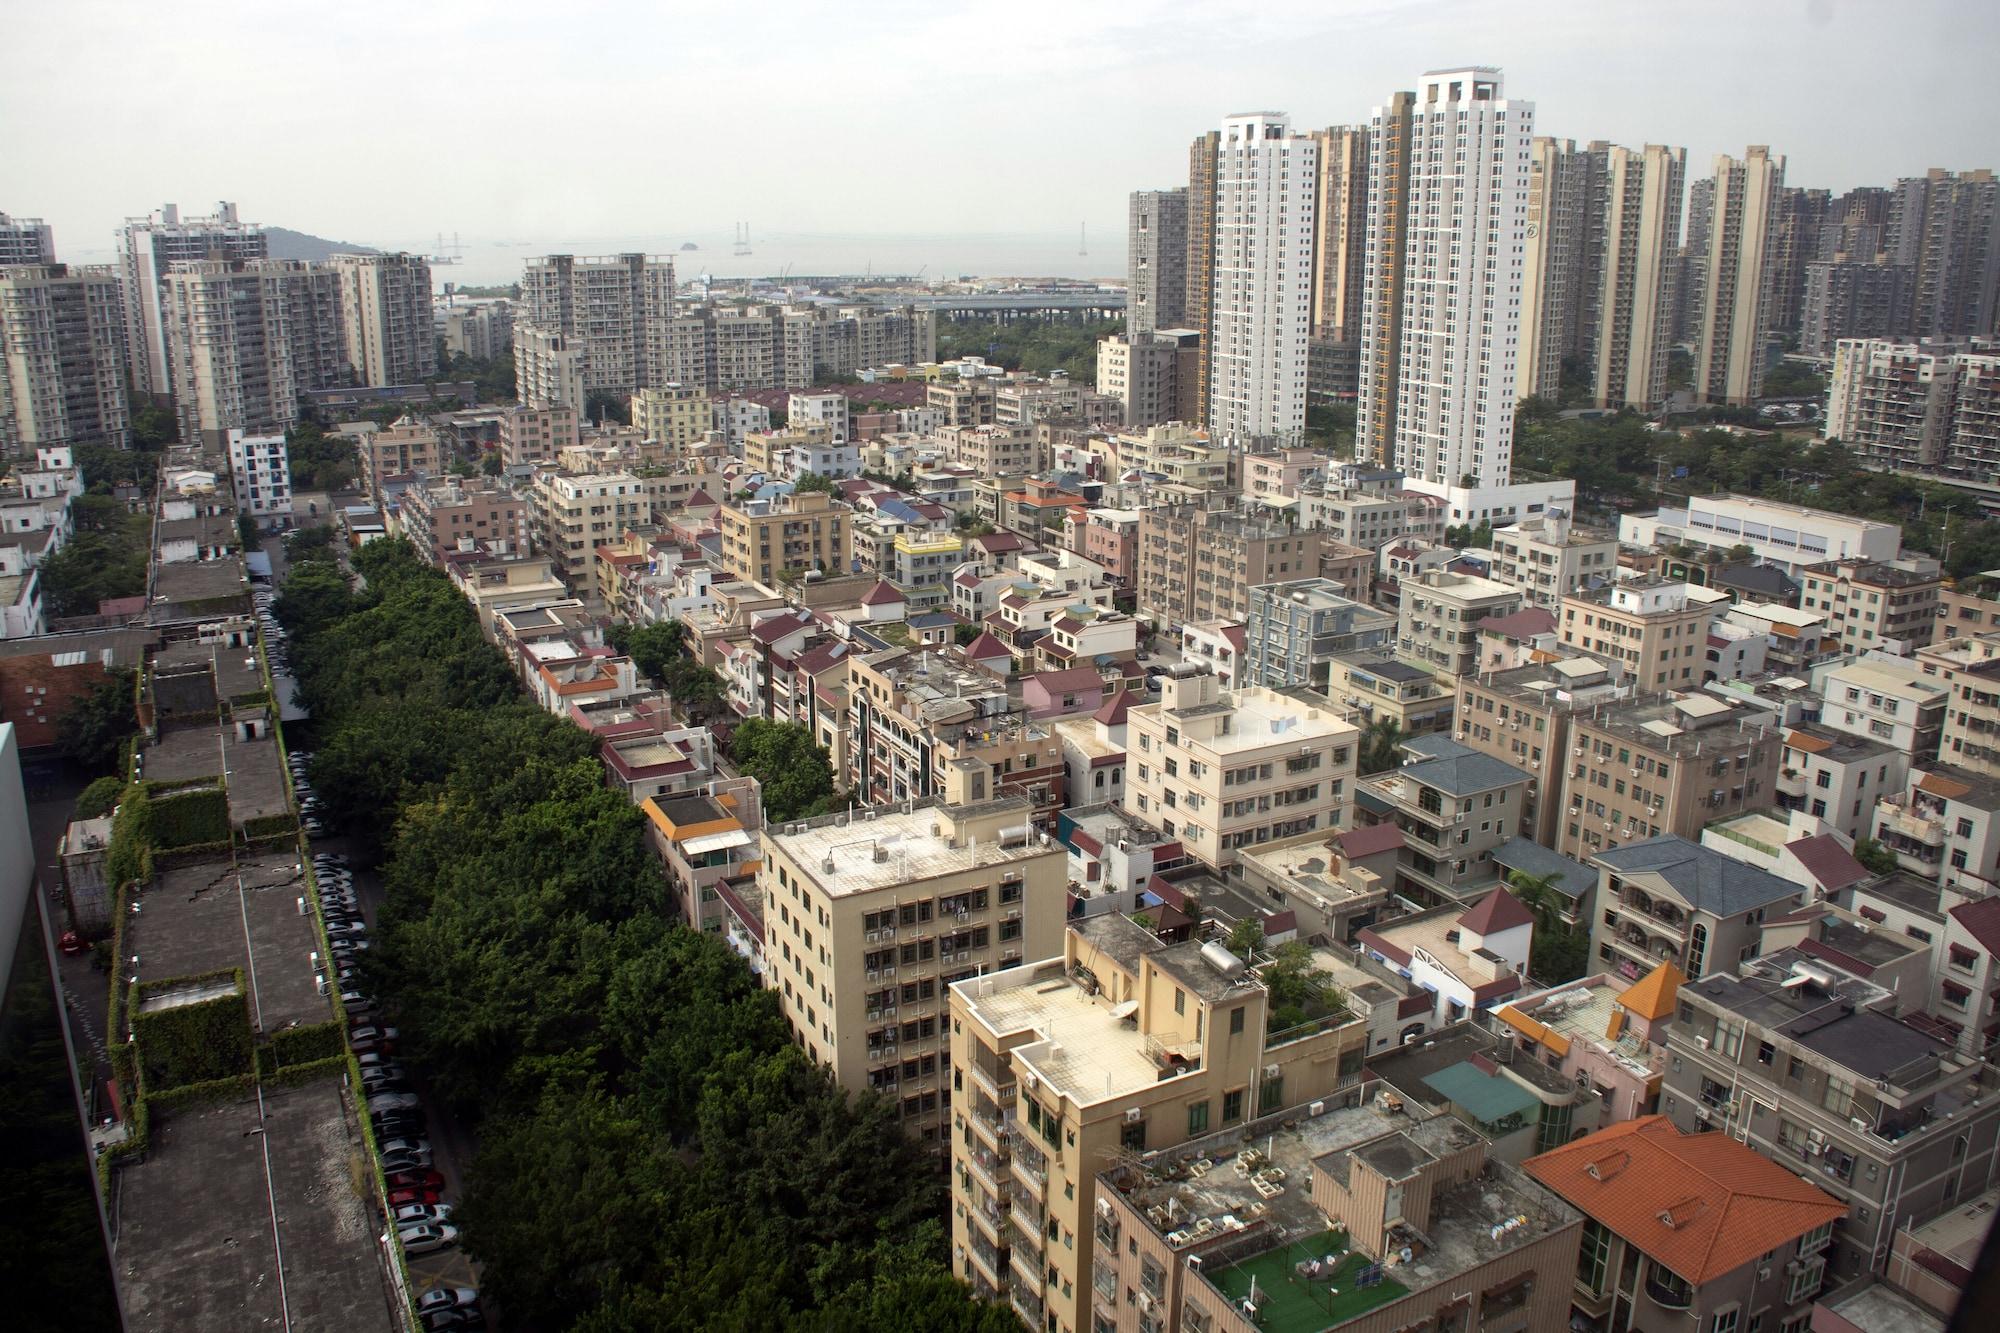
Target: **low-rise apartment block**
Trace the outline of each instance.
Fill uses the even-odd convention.
[[[530,464],[550,464],[565,450],[577,445],[579,409],[568,405],[531,406],[524,404],[505,411],[500,420],[500,452],[503,463],[509,468]]]
[[[271,517],[288,520],[293,509],[287,442],[283,434],[255,435],[232,429],[227,442],[227,453],[239,511],[256,519]]]
[[[1240,848],[1349,826],[1360,732],[1317,696],[1300,691],[1301,697],[1260,687],[1226,692],[1215,676],[1181,665],[1163,676],[1161,701],[1132,707],[1126,716],[1129,740],[1125,809],[1182,841],[1189,853],[1217,871],[1233,864]]]
[[[1558,847],[1562,829],[1564,783],[1570,768],[1572,719],[1622,705],[1634,693],[1612,666],[1594,657],[1577,656],[1460,678],[1456,683],[1455,729],[1459,742],[1523,770],[1528,775],[1521,811],[1523,831],[1535,842],[1550,848]]]
[[[1599,591],[1563,598],[1558,629],[1563,644],[1617,662],[1642,690],[1696,689],[1706,679],[1709,627],[1726,598],[1691,585],[1657,579],[1625,581]]]
[[[1729,975],[1761,951],[1763,922],[1802,905],[1806,892],[1797,884],[1682,837],[1667,835],[1600,852],[1589,862],[1601,872],[1592,925],[1592,957],[1620,976],[1634,982],[1667,961],[1685,977],[1696,980],[1713,973]]]
[[[846,1089],[876,1091],[899,1103],[905,1128],[914,1138],[956,1156],[965,1146],[953,1123],[964,1119],[974,1089],[954,1072],[952,984],[980,975],[1006,976],[1060,947],[1065,907],[1065,850],[1032,827],[1033,809],[1025,799],[1001,798],[953,804],[923,801],[904,807],[865,810],[763,828],[758,888],[762,896],[767,975],[796,1041]]]
[[[421,556],[433,564],[440,563],[445,552],[476,549],[480,544],[503,551],[524,549],[530,537],[529,505],[509,487],[492,480],[472,481],[450,476],[416,482],[404,490],[399,511],[403,529]]]
[[[1938,753],[1952,694],[1947,684],[1907,659],[1871,653],[1865,656],[1825,663],[1812,673],[1822,700],[1821,725],[1855,736],[1879,741],[1922,763]]]
[[[1589,591],[1594,584],[1609,582],[1617,572],[1618,541],[1610,533],[1595,533],[1574,528],[1567,516],[1547,513],[1493,532],[1491,577],[1520,589],[1526,604],[1557,612],[1566,598]]]
[[[1319,577],[1251,587],[1248,619],[1244,631],[1242,683],[1272,687],[1307,686],[1327,692],[1335,656],[1381,648],[1393,635],[1396,621],[1388,614],[1344,595],[1340,585]]]
[[[1600,1105],[1606,1124],[1654,1114],[1667,1058],[1665,1040],[1676,1011],[1679,985],[1685,980],[1673,964],[1664,961],[1635,982],[1610,971],[1513,999],[1495,1013],[1499,1022],[1512,1029],[1519,1054],[1553,1068],[1565,1079],[1589,1089]]]
[[[1927,557],[1909,557],[1892,561],[1849,559],[1808,567],[1802,573],[1802,607],[1826,614],[1830,649],[1854,653],[1871,651],[1893,641],[1909,651],[1929,645],[1935,633],[1943,578],[1939,562]]]
[[[657,387],[641,388],[631,396],[631,425],[642,433],[644,439],[659,445],[668,459],[690,457],[703,444],[713,424],[713,407],[705,391],[698,387],[667,383]]]
[[[1440,735],[1415,738],[1408,743],[1412,758],[1396,769],[1360,780],[1357,804],[1376,822],[1392,823],[1403,832],[1406,855],[1399,867],[1398,891],[1416,900],[1435,903],[1464,903],[1502,878],[1490,853],[1522,832],[1522,805],[1530,775],[1517,767]]]
[[[1563,791],[1563,827],[1555,849],[1579,861],[1614,846],[1669,835],[1691,840],[1710,822],[1774,804],[1783,730],[1770,711],[1707,692],[1643,695],[1573,715]]]
[[[951,1076],[966,1089],[956,1100],[952,1138],[953,1266],[984,1298],[1006,1297],[1033,1327],[1091,1328],[1098,1260],[1127,1262],[1120,1238],[1100,1239],[1099,1219],[1116,1205],[1098,1181],[1107,1164],[1273,1118],[1283,1109],[1330,1099],[1359,1076],[1367,1028],[1342,1005],[1304,1012],[1276,1003],[1259,975],[1217,944],[1168,943],[1115,912],[1074,923],[1055,954],[1020,968],[966,979],[951,987]],[[1104,1307],[1126,1321],[1137,1317],[1121,1292]]]
[[[1914,874],[1938,881],[1947,888],[1960,887],[1979,892],[2000,891],[2000,780],[1943,763],[1913,763],[1903,790],[1883,795],[1875,805],[1875,839],[1896,855],[1899,865]]]
[[[1813,723],[1798,723],[1786,730],[1777,787],[1777,803],[1785,810],[1803,812],[1821,820],[1850,840],[1872,836],[1877,799],[1902,791],[1910,761],[1909,754],[1882,741]]]
[[[1879,339],[1842,340],[1834,350],[1826,433],[1871,461],[1892,467],[1990,479],[2000,462],[2000,353],[1990,346],[1905,343]]]
[[[812,571],[835,576],[846,572],[851,554],[851,514],[824,493],[796,493],[775,498],[722,505],[718,517],[724,570],[733,578],[775,586],[782,575],[800,576]]]
[[[2000,632],[1991,632],[1944,640],[1916,654],[1918,667],[1930,681],[1942,681],[1949,694],[1943,713],[1939,743],[1934,752],[1940,760],[1986,777],[2000,777],[2000,683]]]
[[[1847,1210],[1842,1202],[1725,1134],[1685,1134],[1664,1116],[1651,1116],[1615,1125],[1526,1161],[1523,1169],[1587,1216],[1570,1294],[1574,1315],[1607,1333],[1681,1326],[1702,1330],[1761,1329],[1771,1333],[1802,1333],[1826,1272],[1825,1249],[1834,1226]]]
[[[754,899],[762,854],[763,816],[759,791],[754,778],[714,779],[703,790],[650,797],[642,802],[648,844],[661,860],[679,919],[692,929],[721,934],[729,918],[725,894]]]
[[[556,570],[576,596],[587,602],[598,601],[604,595],[597,582],[597,547],[613,542],[627,528],[651,522],[653,508],[644,480],[631,473],[571,475],[538,469],[530,489],[528,518],[537,550],[549,555]]]
[[[1364,727],[1373,724],[1392,725],[1405,738],[1451,730],[1456,700],[1450,681],[1432,670],[1382,655],[1362,654],[1335,657],[1330,664],[1326,693],[1336,709],[1351,722]]]
[[[1812,1180],[1846,1206],[1846,1215],[1834,1225],[1826,1267],[1837,1280],[1884,1270],[1897,1229],[1924,1222],[1988,1186],[2000,1141],[2000,1107],[1989,1067],[1877,1007],[1885,993],[1864,981],[1841,978],[1790,950],[1747,967],[1741,976],[1720,973],[1682,986],[1661,1109],[1682,1131],[1720,1130],[1773,1161]],[[1817,1289],[1817,1266],[1805,1255],[1794,1275],[1800,1299]]]
[[[1217,620],[1245,623],[1249,615],[1250,588],[1317,575],[1318,535],[1229,512],[1178,505],[1150,507],[1141,513],[1138,561],[1138,609],[1161,626]]]
[[[1450,678],[1471,675],[1477,670],[1479,649],[1477,625],[1490,617],[1510,615],[1522,608],[1522,593],[1516,587],[1476,575],[1434,570],[1404,581],[1399,604],[1396,653],[1400,658]]]

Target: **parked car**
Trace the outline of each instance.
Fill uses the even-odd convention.
[[[385,1172],[403,1172],[415,1170],[428,1170],[433,1165],[428,1151],[420,1153],[384,1153],[380,1159]]]
[[[440,1191],[446,1187],[446,1181],[441,1172],[425,1170],[389,1172],[384,1179],[390,1189],[413,1188]]]
[[[454,1245],[458,1237],[458,1230],[451,1225],[431,1223],[404,1228],[398,1231],[398,1236],[406,1253],[417,1254],[431,1253]]]
[[[476,1305],[436,1311],[419,1317],[423,1327],[429,1333],[455,1333],[459,1330],[476,1330],[485,1328],[485,1318]]]
[[[428,1120],[420,1113],[397,1112],[372,1118],[371,1122],[378,1139],[416,1139],[425,1137],[429,1131]]]
[[[416,1300],[415,1307],[419,1316],[476,1305],[479,1298],[477,1289],[469,1287],[444,1287],[440,1286],[425,1291]]]
[[[377,1146],[385,1158],[392,1156],[421,1156],[426,1167],[430,1166],[431,1149],[429,1141],[423,1138],[403,1137],[391,1137],[381,1141]]]
[[[368,1109],[372,1112],[381,1112],[407,1110],[416,1110],[421,1108],[421,1098],[413,1093],[404,1092],[400,1093],[385,1093],[369,1096],[367,1100]]]
[[[408,1187],[389,1190],[386,1202],[392,1209],[414,1204],[432,1204],[441,1202],[441,1191],[437,1189]]]
[[[353,1044],[369,1041],[394,1041],[400,1037],[399,1029],[393,1026],[383,1026],[365,1022],[350,1023],[349,1041]]]
[[[452,1210],[450,1204],[414,1204],[396,1208],[391,1219],[399,1229],[415,1225],[444,1223],[449,1220]]]

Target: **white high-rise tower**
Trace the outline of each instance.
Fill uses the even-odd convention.
[[[1533,118],[1533,104],[1505,99],[1498,68],[1466,67],[1423,74],[1413,108],[1407,183],[1406,239],[1403,247],[1401,321],[1395,376],[1369,373],[1364,363],[1361,418],[1369,422],[1383,413],[1373,398],[1395,392],[1394,428],[1387,460],[1413,480],[1457,487],[1468,476],[1478,488],[1510,483]],[[1364,339],[1373,339],[1384,313],[1370,302]],[[1370,215],[1371,232],[1387,231],[1390,220]]]
[[[1216,167],[1210,345],[1209,430],[1214,437],[1244,444],[1297,443],[1303,438],[1312,296],[1314,223],[1319,146],[1311,135],[1293,134],[1283,113],[1261,112],[1230,116],[1222,124]]]

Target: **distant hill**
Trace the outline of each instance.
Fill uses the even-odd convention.
[[[313,235],[275,226],[266,226],[267,250],[270,258],[292,260],[321,261],[336,253],[351,253],[372,254],[380,252],[370,247],[346,242],[329,240]]]

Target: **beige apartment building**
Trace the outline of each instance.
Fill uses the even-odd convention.
[[[1492,617],[1511,615],[1521,609],[1523,593],[1515,586],[1480,576],[1431,570],[1416,578],[1404,580],[1398,612],[1396,655],[1406,661],[1445,676],[1468,676],[1477,669],[1479,653],[1478,623]]]
[[[1927,676],[1942,682],[1949,691],[1937,754],[1938,761],[1987,777],[2000,777],[2000,632],[1990,632],[1936,643],[1918,654],[1918,668]]]
[[[1708,823],[1773,805],[1784,732],[1774,712],[1725,700],[1705,692],[1647,694],[1573,715],[1560,836],[1551,846],[1578,861],[1619,845],[1670,834],[1695,841]]]
[[[677,384],[667,384],[662,386],[643,388],[633,394],[630,401],[631,423],[647,442],[656,443],[668,459],[688,457],[704,442],[713,420],[713,406],[703,389]]]
[[[537,550],[550,556],[553,566],[577,598],[590,603],[600,602],[603,594],[597,583],[596,547],[616,540],[626,528],[652,522],[652,505],[644,480],[630,473],[571,475],[538,470],[531,487],[529,520]]]
[[[1563,644],[1619,663],[1642,690],[1694,688],[1702,684],[1706,671],[1708,630],[1719,609],[1728,605],[1725,596],[1655,577],[1623,582],[1595,592],[1564,597],[1557,629]]]
[[[945,423],[954,426],[974,426],[994,424],[996,412],[996,387],[990,379],[959,379],[929,384],[926,389],[926,406],[941,412]]]
[[[1606,155],[1602,253],[1596,284],[1599,320],[1595,335],[1594,398],[1598,407],[1629,406],[1642,412],[1656,409],[1665,400],[1668,347],[1672,339],[1672,275],[1680,244],[1686,149],[1649,144],[1639,151],[1613,146]]]
[[[0,457],[33,457],[37,448],[99,444],[122,448],[129,444],[129,414],[119,279],[111,268],[46,265],[0,266]]]
[[[475,542],[510,551],[523,550],[529,539],[529,505],[508,487],[488,479],[483,483],[452,477],[420,480],[403,491],[399,512],[403,529],[421,556],[434,565],[440,563],[445,552],[473,549],[467,543]]]
[[[342,386],[349,378],[337,274],[325,266],[292,261],[258,259],[181,262],[166,274],[162,296],[172,390],[183,442],[223,447],[232,428],[254,434],[280,431],[298,421],[306,391]]]
[[[379,498],[383,478],[409,475],[420,472],[433,477],[442,474],[453,456],[446,435],[427,421],[405,416],[388,426],[361,437],[357,445],[367,490]]]
[[[1827,649],[1850,653],[1867,652],[1893,640],[1912,650],[1928,645],[1936,634],[1943,579],[1940,562],[1927,556],[1888,561],[1849,559],[1808,566],[1801,573],[1803,609],[1820,611],[1827,617]]]
[[[1218,870],[1234,863],[1239,849],[1318,831],[1332,832],[1350,826],[1360,731],[1320,696],[1303,691],[1293,694],[1260,687],[1228,691],[1214,675],[1183,665],[1163,677],[1161,701],[1133,707],[1127,714],[1128,741],[1125,810],[1182,842],[1188,853]]]
[[[1493,532],[1491,577],[1520,589],[1526,604],[1558,612],[1563,598],[1586,591],[1592,579],[1611,581],[1617,574],[1618,543],[1614,535],[1574,529],[1567,517],[1548,515],[1528,519]]]
[[[852,551],[851,514],[825,493],[810,492],[724,505],[718,513],[723,567],[731,578],[774,586],[784,574],[817,571],[837,576],[846,572]]]
[[[525,322],[516,327],[513,343],[518,399],[525,406],[536,408],[564,408],[580,419],[587,407],[585,346],[579,336]]]
[[[1166,944],[1121,914],[1108,913],[1073,924],[1055,954],[1022,968],[964,979],[951,988],[951,1077],[963,1087],[952,1123],[953,1268],[985,1299],[1007,1298],[1024,1321],[1038,1329],[1084,1330],[1107,1327],[1092,1314],[1093,1281],[1099,1256],[1110,1258],[1111,1241],[1100,1242],[1097,1222],[1113,1205],[1100,1197],[1098,1175],[1115,1164],[1339,1094],[1358,1078],[1366,1053],[1367,1023],[1338,1009],[1273,1032],[1269,994],[1259,975],[1217,944]]]
[[[1140,513],[1138,560],[1138,609],[1162,626],[1223,620],[1235,623],[1248,622],[1251,587],[1317,575],[1318,534],[1298,532],[1282,524],[1186,505],[1151,507]]]
[[[433,292],[429,263],[421,254],[336,254],[330,261],[339,278],[341,307],[348,362],[358,383],[373,386],[420,384],[438,370],[433,314]]]
[[[1522,805],[1523,830],[1535,842],[1548,848],[1558,846],[1572,721],[1580,713],[1621,706],[1632,694],[1610,665],[1594,657],[1580,656],[1458,679],[1455,717],[1456,735],[1463,744],[1513,765],[1529,774]]]
[[[578,408],[567,406],[529,406],[524,404],[505,411],[500,420],[500,449],[503,463],[509,467],[532,463],[552,463],[561,452],[576,445],[578,441]]]
[[[875,1091],[899,1104],[906,1132],[941,1152],[959,1152],[961,1136],[952,1131],[954,1104],[969,1104],[971,1089],[953,1076],[951,986],[970,977],[1008,974],[1060,949],[1066,898],[1066,851],[1032,826],[1027,800],[1007,797],[954,804],[928,799],[763,828],[758,884],[763,900],[765,985],[776,992],[795,1041],[850,1092]]]
[[[1778,195],[1783,188],[1785,160],[1760,145],[1750,147],[1742,160],[1719,154],[1715,160],[1702,322],[1696,342],[1694,386],[1697,402],[1747,405],[1761,389],[1767,313],[1762,300],[1768,236]]]

